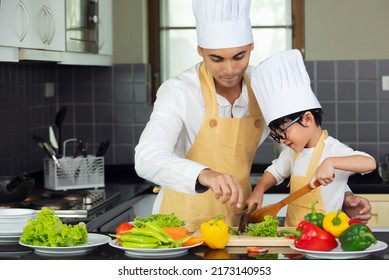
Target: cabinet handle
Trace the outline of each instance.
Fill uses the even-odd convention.
[[[41,39],[43,44],[46,44],[48,40],[50,31],[49,30],[48,25],[50,24],[48,15],[47,8],[44,6],[42,6],[41,9],[41,16],[43,13],[44,20],[45,18],[46,24],[44,26],[45,31],[43,37],[41,33]]]
[[[22,9],[24,12],[25,16],[25,20],[26,24],[25,23],[25,28],[20,37],[20,41],[21,43],[24,39],[26,35],[29,28],[29,15],[25,5],[21,0],[19,3],[19,5]]]
[[[98,21],[98,32],[97,30],[99,44],[98,49],[100,50],[104,47],[105,43],[105,30],[104,25],[101,19],[101,17]],[[100,37],[102,37],[102,40],[100,44],[100,41]]]
[[[47,12],[50,18],[51,28],[51,29],[50,33],[48,37],[47,44],[50,44],[52,41],[54,37],[55,33],[55,23],[53,14],[50,8],[48,7],[46,7]]]

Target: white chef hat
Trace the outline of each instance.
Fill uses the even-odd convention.
[[[312,90],[310,84],[310,79],[308,74],[301,54],[299,50],[295,49],[281,52],[274,55],[260,63],[252,74],[251,78],[251,82],[254,93],[258,101],[267,125],[272,121],[290,114],[312,109],[321,108],[320,104]]]
[[[201,47],[211,49],[218,49],[244,46],[253,42],[253,38],[251,24],[249,16],[251,0],[193,0],[192,5],[193,10],[196,21],[196,26],[198,45]]]

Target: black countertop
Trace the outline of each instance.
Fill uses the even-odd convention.
[[[88,229],[94,232],[99,231],[101,226],[111,222],[115,218],[127,211],[137,202],[141,199],[142,194],[152,194],[152,191],[154,184],[139,177],[136,173],[133,165],[111,165],[105,166],[105,191],[111,193],[120,193],[120,198],[116,206],[112,209],[95,218],[87,223]],[[352,175],[349,180],[349,185],[352,191],[356,194],[389,194],[389,185],[382,182],[382,180],[376,171],[365,175]],[[285,193],[289,193],[288,180],[285,180],[282,184],[270,188],[267,192],[268,194]],[[36,180],[36,188],[43,188],[43,172],[38,172],[33,175]],[[260,174],[266,169],[267,165],[262,164],[260,165],[253,165],[252,170],[252,174]]]
[[[120,203],[112,210],[113,212],[103,216],[96,220],[96,223],[101,223],[108,222],[114,215],[123,211],[129,207],[131,203],[135,202],[140,195],[144,193],[151,193],[153,184],[138,177],[135,172],[132,166],[107,166],[105,171],[106,173],[106,189],[110,191],[120,192],[121,196]],[[189,250],[188,254],[174,259],[200,259],[219,258],[220,252],[224,259],[226,256],[231,259],[284,259],[293,258],[305,259],[304,255],[294,251],[288,247],[268,247],[269,253],[258,257],[249,257],[246,253],[247,247],[226,247],[224,251],[214,252],[205,245]],[[364,176],[355,175],[350,178],[349,183],[352,190],[356,193],[389,193],[389,185],[384,184],[376,172]],[[35,254],[33,250],[17,244],[0,243],[0,259],[65,259],[69,258],[65,256],[58,257],[52,256],[47,256]],[[106,244],[98,247],[94,251],[84,255],[72,256],[68,259],[103,260],[114,259],[131,259],[131,257],[125,255],[123,251]],[[370,259],[389,259],[389,248],[385,250],[373,253],[366,258]],[[375,232],[375,236],[379,240],[389,244],[389,232]],[[275,192],[282,192],[289,193],[286,184],[270,188]],[[36,175],[38,185],[43,183],[38,172]],[[112,232],[102,232],[101,234],[107,234]]]
[[[271,260],[282,259],[309,259],[302,253],[295,251],[288,247],[262,247],[268,249],[268,253],[255,256],[247,256],[247,247],[227,247],[222,250],[215,250],[211,249],[206,246],[200,246],[195,248],[189,249],[187,254],[181,256],[166,258],[161,257],[152,258],[156,259],[195,260],[208,259],[230,259],[241,260],[250,259],[254,260],[259,259],[267,259]],[[68,256],[44,255],[36,254],[33,249],[22,246],[18,244],[4,245],[0,244],[0,259],[42,260],[51,259],[68,260],[115,260],[146,259],[141,257],[136,257],[127,256],[123,250],[115,248],[107,244],[98,247],[93,251],[85,254]],[[385,250],[374,252],[362,259],[381,260],[389,259],[389,248],[386,248]],[[389,244],[389,232],[374,232],[375,237],[380,241]]]

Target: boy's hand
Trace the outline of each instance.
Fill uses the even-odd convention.
[[[321,185],[327,185],[334,181],[335,176],[334,173],[334,168],[330,160],[324,160],[318,167],[310,183],[311,187],[311,188],[315,188],[314,183],[316,180],[320,182]]]

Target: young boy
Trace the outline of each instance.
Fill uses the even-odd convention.
[[[297,50],[288,50],[274,55],[258,65],[252,76],[252,86],[257,99],[261,107],[266,123],[271,130],[271,137],[276,141],[287,146],[266,170],[247,201],[248,207],[257,202],[257,208],[261,208],[264,192],[274,185],[279,184],[286,178],[290,177],[290,193],[294,192],[309,182],[314,190],[288,205],[285,226],[294,227],[299,223],[310,210],[312,202],[316,199],[320,202],[315,206],[317,211],[325,213],[342,209],[345,192],[350,191],[347,184],[348,177],[355,173],[368,173],[376,168],[376,162],[374,158],[364,152],[356,151],[328,135],[327,131],[321,128],[322,114],[321,106],[311,89],[309,76],[306,70],[301,53]],[[317,179],[322,186],[316,189],[313,183]]]

